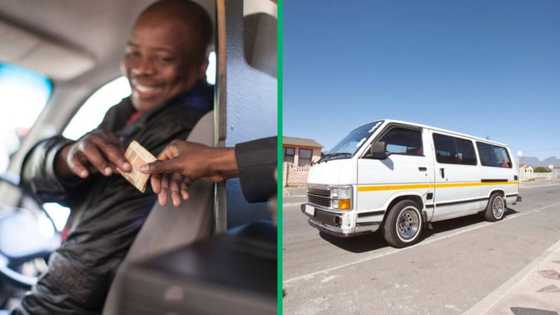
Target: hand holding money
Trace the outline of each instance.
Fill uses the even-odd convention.
[[[123,172],[118,170],[120,174],[139,190],[142,192],[145,192],[148,179],[149,175],[140,172],[140,167],[145,164],[156,161],[156,158],[147,150],[143,147],[136,141],[132,141],[128,147],[124,155],[127,160],[131,164],[132,168],[130,172]]]
[[[87,134],[74,143],[64,147],[61,151],[57,158],[56,165],[57,175],[65,177],[76,175],[82,178],[86,178],[91,174],[92,170],[96,170],[105,176],[110,176],[117,170],[124,172],[130,172],[131,166],[125,159],[123,150],[117,138],[111,133],[101,130],[96,130]]]
[[[203,178],[216,182],[222,181],[227,178],[238,175],[238,169],[234,150],[227,148],[216,148],[197,143],[175,140],[168,145],[158,157],[158,161],[144,165],[140,170],[146,174],[152,175],[150,182],[155,193],[158,193],[158,199],[161,205],[166,205],[169,193],[174,206],[178,207],[182,200],[188,199],[188,184],[198,179]]]

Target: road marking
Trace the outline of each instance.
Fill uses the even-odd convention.
[[[511,215],[498,222],[483,222],[475,225],[469,228],[445,235],[429,239],[409,247],[398,249],[392,248],[385,252],[371,255],[355,261],[332,267],[326,268],[321,270],[298,276],[285,280],[284,284],[295,282],[301,280],[309,280],[320,274],[327,274],[334,271],[366,262],[398,253],[418,247],[428,245],[443,240],[449,239],[462,234],[480,229],[487,226],[498,224],[517,218],[519,218],[530,214],[539,212],[545,209],[557,206],[560,206],[560,201],[552,204],[521,213]]]
[[[322,283],[325,283],[330,281],[336,278],[338,276],[331,275],[333,276],[329,276],[321,280]]]
[[[533,270],[560,249],[560,240],[559,240],[547,249],[529,264],[503,284],[488,295],[463,314],[464,315],[475,315],[486,314],[515,288],[528,278]]]

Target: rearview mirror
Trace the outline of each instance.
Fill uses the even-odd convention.
[[[370,148],[370,156],[375,159],[379,159],[382,160],[386,159],[389,155],[389,154],[386,150],[386,145],[384,141],[380,141],[373,143],[371,147]]]

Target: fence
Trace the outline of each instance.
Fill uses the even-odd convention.
[[[285,162],[283,170],[284,174],[283,179],[284,186],[298,186],[305,185],[307,181],[308,171],[309,173],[310,166],[298,166],[291,163]]]
[[[560,179],[560,171],[555,171],[546,173],[532,172],[521,172],[519,173],[521,182],[522,181],[543,180],[551,180]]]

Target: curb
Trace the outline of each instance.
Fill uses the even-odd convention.
[[[533,271],[539,266],[545,262],[556,253],[560,251],[560,240],[559,240],[547,249],[539,256],[536,258],[528,265],[499,287],[482,300],[476,304],[462,315],[474,315],[489,314],[493,307],[497,305],[513,291],[517,287],[523,283],[523,281],[527,280]]]

